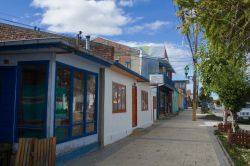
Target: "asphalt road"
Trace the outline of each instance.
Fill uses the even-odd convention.
[[[240,128],[244,130],[250,130],[250,123],[239,123]],[[224,115],[223,114],[223,110],[221,109],[215,109],[213,112],[216,116],[223,117]],[[231,120],[230,116],[228,119],[229,120]]]

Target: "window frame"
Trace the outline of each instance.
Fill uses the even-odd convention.
[[[87,73],[91,73],[92,76],[93,74],[96,78],[95,79],[96,82],[95,89],[96,87],[95,92],[96,97],[95,108],[94,125],[95,125],[94,130],[93,132],[87,132],[86,126],[87,124],[87,104],[86,105],[85,103],[87,103],[87,100],[88,86],[87,88],[88,81],[87,79],[89,74],[86,74],[85,81],[84,80],[85,84],[84,84],[86,87],[85,91],[86,95],[83,97],[85,97],[84,100],[86,101],[84,101],[84,136],[92,135],[97,133],[97,123],[98,117],[97,119],[98,109],[98,104],[99,102],[98,89],[99,91],[98,86],[99,82],[98,81],[98,74],[96,73],[91,72],[87,72]]]
[[[70,77],[71,81],[70,90],[70,98],[69,103],[70,107],[69,112],[69,136],[66,138],[59,141],[57,141],[57,144],[84,137],[98,133],[97,132],[97,128],[98,122],[97,124],[98,119],[98,115],[99,109],[98,111],[99,96],[99,92],[98,94],[99,88],[99,84],[98,79],[99,74],[94,72],[89,71],[82,69],[80,69],[76,67],[56,61],[55,77],[56,78],[58,70],[58,66],[64,67],[69,69],[70,71]],[[82,134],[77,136],[73,136],[73,130],[72,130],[74,125],[73,124],[73,105],[74,79],[74,72],[76,71],[82,73],[83,73],[84,77],[84,81],[83,79],[84,85],[84,99],[83,104],[84,102],[83,119],[83,132]],[[94,131],[92,132],[87,132],[86,128],[87,122],[86,118],[87,112],[87,95],[88,91],[87,82],[88,75],[94,75],[96,80],[95,79],[96,83],[95,87],[96,89],[95,93],[96,97],[95,107],[94,126],[95,124]],[[57,80],[55,79],[55,87],[54,92],[55,90],[54,99],[54,117],[53,132],[54,137],[55,135],[56,124],[55,126],[56,119],[55,112],[56,114],[56,90]]]
[[[144,111],[148,111],[148,91],[142,90],[141,91],[141,110]],[[146,107],[144,109],[144,105],[142,104],[145,104]],[[144,103],[143,102],[144,100]]]
[[[156,96],[153,96],[153,109],[157,109],[157,100]]]
[[[14,129],[15,136],[14,137],[14,141],[17,142],[19,141],[18,134],[18,112],[20,107],[21,91],[21,87],[22,69],[22,65],[29,65],[40,64],[44,64],[46,69],[45,82],[45,99],[46,105],[43,119],[45,123],[43,126],[43,137],[46,138],[47,136],[47,120],[48,102],[48,93],[49,75],[49,60],[37,60],[33,61],[18,61],[17,66],[17,73],[16,90],[16,99],[15,104],[16,106],[15,111],[15,115],[14,122],[15,120]]]
[[[121,84],[113,81],[112,84],[112,113],[125,113],[126,111],[127,106],[126,105],[127,101],[126,96],[126,85]],[[125,91],[125,106],[124,110],[122,109],[118,109],[117,107],[117,109],[115,112],[114,105],[114,99],[113,101],[114,97],[114,95],[113,88],[114,90],[114,85],[116,85],[118,87],[124,87]],[[121,88],[117,88],[117,93],[118,91],[118,90]],[[118,107],[118,105],[116,106]],[[118,96],[118,93],[117,94]]]

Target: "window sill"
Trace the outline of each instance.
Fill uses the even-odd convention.
[[[86,137],[97,134],[97,131],[94,131],[92,132],[87,133],[87,131],[85,134],[76,136],[73,137],[72,135],[72,137],[59,140],[56,144],[60,144],[72,141],[74,141],[74,140]]]
[[[121,111],[117,112],[112,112],[112,114],[121,113],[126,113],[126,111]]]

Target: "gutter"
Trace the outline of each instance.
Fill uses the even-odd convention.
[[[84,58],[88,59],[92,61],[103,65],[107,67],[110,67],[113,63],[110,61],[102,58],[82,48],[78,49],[73,45],[69,43],[61,38],[53,37],[49,38],[44,38],[20,40],[1,41],[0,44],[0,51],[11,51],[23,49],[40,48],[44,48],[55,47],[63,49],[68,51],[75,52],[75,54]]]
[[[146,78],[132,70],[126,67],[118,62],[115,61],[113,64],[114,65],[127,72],[141,79],[146,82],[150,82],[149,79]]]

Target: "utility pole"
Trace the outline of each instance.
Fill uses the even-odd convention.
[[[197,26],[196,24],[192,26],[194,26],[193,32],[194,38],[193,54],[192,52],[193,60],[193,71],[194,69],[193,74],[193,103],[192,116],[192,120],[195,121],[196,121],[196,117],[197,103],[198,93],[198,89],[197,84],[198,86],[197,79],[197,72],[196,67],[197,61],[194,55],[197,53],[198,49],[198,39]]]
[[[185,30],[184,33],[186,35],[190,49],[192,55],[193,61],[193,103],[192,116],[192,120],[195,121],[196,121],[196,111],[198,103],[197,104],[198,92],[198,84],[197,77],[198,77],[196,68],[197,60],[195,56],[197,54],[198,50],[198,25],[195,23],[194,23],[187,29],[189,30]],[[192,18],[196,17],[195,12],[196,11],[185,10],[185,9],[181,11],[183,12],[180,18],[182,22],[182,26],[183,26],[188,18]],[[179,9],[180,10],[181,10],[180,6]],[[178,28],[180,28],[179,26]]]

